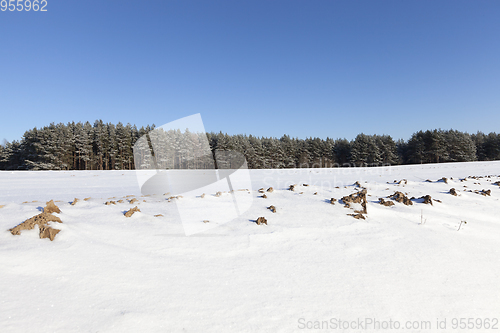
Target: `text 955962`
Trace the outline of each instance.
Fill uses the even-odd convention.
[[[10,11],[12,12],[17,11],[21,12],[22,11],[36,11],[47,12],[47,4],[48,6],[47,0],[0,0],[0,11]]]

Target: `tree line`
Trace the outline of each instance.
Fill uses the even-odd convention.
[[[396,141],[389,135],[372,135],[360,134],[353,140],[325,138],[327,139],[313,138],[299,139],[284,135],[280,138],[245,135],[230,135],[222,133],[206,133],[210,151],[229,150],[240,152],[245,156],[249,168],[309,168],[373,166],[409,164],[500,160],[500,135],[495,133],[485,134],[481,132],[470,134],[454,130],[436,129],[416,132],[407,140],[400,139]],[[54,124],[38,129],[27,130],[20,141],[6,142],[0,146],[0,169],[5,170],[127,170],[135,168],[133,146],[142,137],[155,129],[154,125],[138,128],[134,125],[119,123],[115,125],[98,120],[93,125],[88,122],[82,123]],[[208,161],[189,162],[189,148],[183,148],[183,143],[196,141],[202,151],[203,140],[192,133],[179,131],[170,142],[157,139],[157,145],[162,143],[174,148],[169,152],[154,156],[155,166],[159,168],[200,168],[213,167]],[[142,144],[151,146],[153,131]]]

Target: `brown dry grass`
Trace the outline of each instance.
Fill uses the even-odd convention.
[[[404,194],[402,192],[396,191],[393,195],[389,196],[392,199],[400,203],[402,203],[406,205],[413,205],[413,202]]]
[[[419,198],[424,200],[423,204],[424,203],[425,204],[429,204],[433,205],[431,196],[430,195],[426,195]]]
[[[393,206],[394,204],[394,202],[392,201],[386,201],[382,198],[379,198],[379,204],[386,206]]]
[[[59,231],[61,230],[52,228],[47,224],[50,222],[55,222],[62,223],[61,219],[47,212],[43,212],[29,219],[13,228],[9,229],[12,235],[20,235],[22,230],[32,230],[37,224],[39,227],[39,236],[42,240],[42,238],[49,238],[52,242]]]
[[[259,217],[256,222],[258,225],[265,224],[267,225],[267,220],[263,217]]]
[[[351,208],[351,204],[354,203],[360,203],[363,208],[363,210],[359,212],[355,211],[356,213],[360,213],[367,214],[367,203],[366,199],[367,191],[368,190],[364,189],[363,190],[357,193],[352,194],[348,196],[345,196],[341,199],[343,203],[344,203],[346,208]]]
[[[52,199],[51,201],[47,202],[46,201],[46,205],[43,209],[43,212],[46,213],[50,214],[55,213],[61,213],[61,212],[58,206],[57,207]]]
[[[125,217],[130,217],[136,212],[140,212],[140,210],[137,206],[133,208],[132,208],[125,213]]]

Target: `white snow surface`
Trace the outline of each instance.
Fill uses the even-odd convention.
[[[373,328],[326,329],[325,325],[341,320],[350,322],[369,318],[380,321],[416,322],[429,321],[429,329],[418,328],[395,330],[409,332],[460,332],[451,328],[452,318],[500,318],[500,187],[494,183],[500,181],[500,162],[470,162],[369,168],[250,170],[252,189],[236,191],[237,195],[254,197],[251,208],[230,222],[204,232],[186,236],[176,206],[176,201],[195,212],[203,205],[229,197],[228,192],[219,197],[207,192],[204,199],[194,195],[170,200],[163,194],[142,197],[134,171],[72,171],[0,172],[0,238],[0,332],[277,332],[316,331],[313,325],[323,325],[324,331],[347,332],[375,332]],[[62,224],[50,223],[61,231],[53,241],[39,238],[36,228],[14,236],[8,230],[40,212],[51,198],[60,207]],[[354,212],[338,201],[343,196],[358,192],[357,181],[368,190],[367,220],[359,220],[347,215]],[[438,200],[429,205],[416,199],[411,207],[397,202],[391,208],[378,204],[378,198],[385,197],[398,191],[417,198],[427,194]],[[263,199],[257,189],[271,186],[276,190]],[[128,218],[123,213],[136,205],[141,211]],[[435,322],[447,319],[447,330],[439,330]],[[258,225],[254,222],[260,215],[267,219],[269,225]],[[125,200],[115,205],[103,205],[107,200]],[[456,188],[459,196],[448,194],[450,188]],[[491,197],[473,191],[489,190]],[[134,197],[140,201],[132,205],[126,200]],[[267,209],[271,204],[277,208],[277,214]],[[295,191],[288,191],[289,184],[297,184]],[[74,206],[69,203],[75,198],[81,199]],[[408,181],[406,185],[394,183],[403,179]],[[463,180],[467,176],[485,176]],[[335,205],[330,204],[330,198],[336,198]],[[448,177],[448,183],[437,180]]]

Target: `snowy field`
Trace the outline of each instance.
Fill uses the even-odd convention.
[[[0,172],[0,332],[292,332],[296,331],[365,332],[383,331],[388,324],[401,326],[391,332],[487,332],[500,330],[500,185],[500,162],[471,162],[371,168],[332,169],[250,170],[251,188],[246,191],[235,191],[236,196],[252,198],[251,207],[234,220],[207,231],[186,237],[177,207],[196,214],[204,204],[216,206],[232,196],[229,192],[216,197],[216,189],[202,198],[199,193],[172,200],[165,194],[142,196],[134,171]],[[8,230],[41,212],[49,200],[53,200],[62,212],[54,213],[63,223],[51,222],[51,226],[61,230],[52,241],[40,238],[37,227],[13,236]],[[344,207],[341,197],[360,192],[364,187],[367,192],[367,213],[364,220],[349,216],[354,209]],[[488,319],[498,330],[457,329],[453,323],[461,318]],[[397,191],[415,198],[409,206],[386,197]],[[123,214],[135,205],[141,210],[129,217]],[[268,225],[256,225],[257,217],[266,217]],[[392,206],[379,205],[379,198],[395,202]],[[258,190],[273,187],[275,192],[266,192],[266,200]],[[432,205],[418,198],[426,195],[432,196]],[[294,191],[288,190],[290,184],[297,184]],[[343,330],[334,324],[350,325]],[[266,208],[276,206],[276,214]],[[458,196],[448,193],[454,187]],[[117,204],[105,205],[110,200]]]

